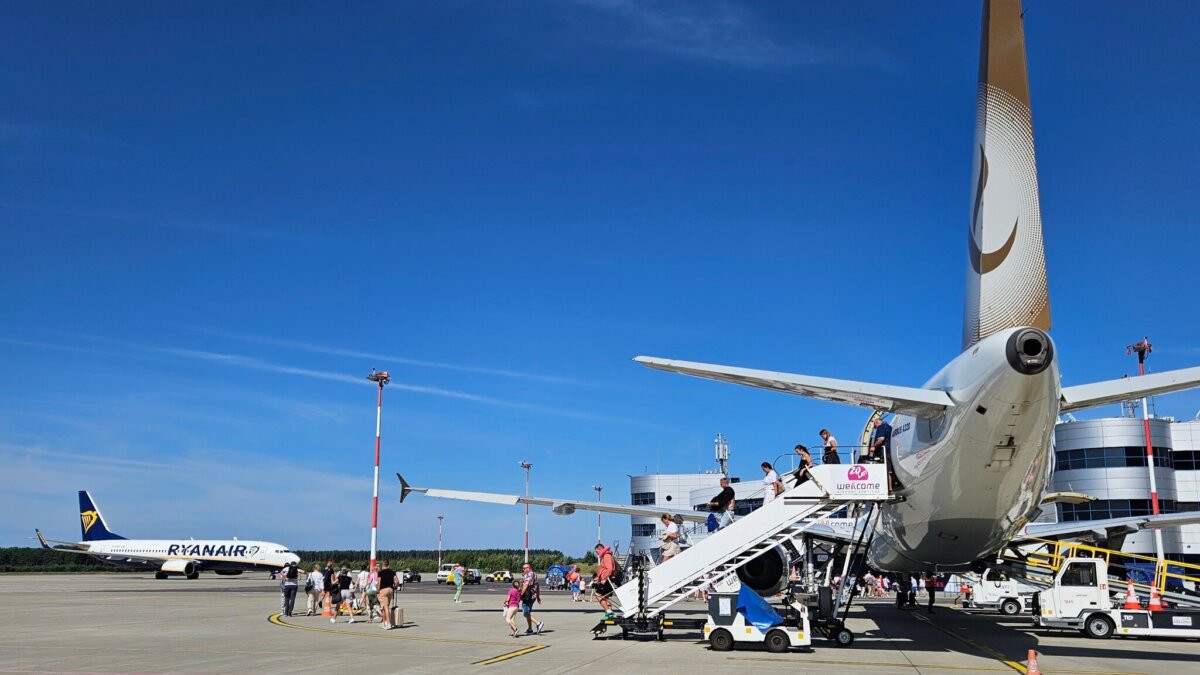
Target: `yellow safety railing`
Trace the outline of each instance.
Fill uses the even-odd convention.
[[[1030,538],[1044,549],[1022,549],[1023,558],[1006,555],[1007,560],[1020,562],[1029,567],[1055,574],[1067,558],[1099,558],[1105,560],[1112,575],[1130,579],[1128,572],[1132,570],[1143,571],[1127,565],[1130,563],[1144,563],[1154,566],[1154,585],[1160,593],[1166,590],[1168,579],[1175,580],[1174,586],[1189,582],[1200,585],[1200,565],[1169,560],[1160,562],[1154,557],[1098,547],[1082,543]],[[1151,586],[1136,581],[1134,585]]]

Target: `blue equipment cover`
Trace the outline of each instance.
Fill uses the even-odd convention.
[[[748,622],[760,631],[765,632],[775,626],[783,624],[784,620],[770,605],[763,597],[743,584],[739,591],[737,610],[743,614]]]

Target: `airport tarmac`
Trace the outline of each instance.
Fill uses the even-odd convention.
[[[682,634],[663,643],[593,639],[589,631],[600,615],[595,603],[573,603],[565,592],[547,593],[536,613],[547,625],[543,635],[507,638],[500,607],[504,584],[467,586],[462,605],[451,602],[451,589],[431,582],[410,585],[397,599],[406,612],[406,628],[384,632],[375,625],[301,616],[280,620],[278,585],[262,575],[159,580],[140,574],[91,574],[83,575],[0,575],[0,593],[10,604],[0,619],[0,672],[124,673],[341,672],[520,672],[524,673],[625,672],[679,673],[707,669],[744,672],[899,673],[988,673],[1024,672],[1027,649],[1037,648],[1042,672],[1087,675],[1134,673],[1164,674],[1192,670],[1200,660],[1200,641],[1132,639],[1090,640],[1076,634],[1033,630],[1028,617],[1004,617],[939,607],[935,615],[898,610],[879,600],[854,609],[848,624],[858,638],[851,648],[838,648],[818,638],[809,653],[770,654],[764,650],[742,649],[729,653],[711,653],[695,634]],[[701,611],[701,603],[683,603],[684,610]],[[296,605],[303,615],[303,598]]]

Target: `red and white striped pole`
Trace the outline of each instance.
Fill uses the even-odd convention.
[[[384,386],[390,382],[389,374],[385,371],[377,371],[373,368],[367,379],[378,383],[377,412],[375,447],[371,536],[371,543],[369,567],[370,571],[374,571],[376,567],[377,547],[378,499],[381,438],[381,421],[382,397]]]
[[[1152,514],[1157,516],[1160,512],[1157,491],[1151,429],[1149,423],[1147,398],[1143,397],[1141,403],[1142,409],[1151,501]],[[1152,349],[1148,337],[1144,337],[1143,341],[1127,347],[1127,354],[1137,353],[1138,357],[1139,376],[1144,376],[1144,363],[1147,354],[1151,353]],[[1157,559],[1159,568],[1156,572],[1155,585],[1158,584],[1160,574],[1164,572],[1164,551],[1161,528],[1155,526],[1154,531]]]

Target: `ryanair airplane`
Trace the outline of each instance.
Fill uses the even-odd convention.
[[[288,563],[299,563],[299,557],[280,544],[262,541],[218,540],[162,540],[128,539],[112,532],[87,491],[79,491],[79,497],[82,541],[74,543],[46,539],[39,530],[35,530],[42,547],[68,553],[84,554],[115,565],[155,570],[156,579],[164,579],[171,574],[182,575],[189,579],[196,579],[201,571],[212,571],[220,575],[238,575],[244,571],[263,570],[278,570]]]

